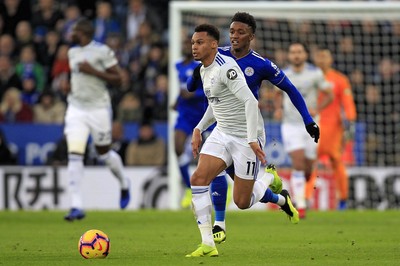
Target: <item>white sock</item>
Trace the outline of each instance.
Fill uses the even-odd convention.
[[[276,204],[280,206],[283,206],[286,202],[286,201],[285,197],[279,194],[278,195],[278,202]]]
[[[103,160],[105,163],[109,168],[113,174],[118,180],[120,183],[121,189],[128,189],[129,183],[128,185],[128,180],[123,173],[123,165],[122,160],[118,153],[117,154],[114,150],[110,150],[106,153],[101,155],[99,155],[99,159]]]
[[[305,191],[305,187],[306,183],[304,171],[301,171],[293,170],[291,174],[290,182],[293,194],[293,200],[296,204],[296,208],[301,209],[302,209],[306,208]]]
[[[68,161],[67,172],[69,180],[69,190],[71,197],[71,208],[73,208],[82,209],[81,188],[81,181],[83,177],[84,170],[83,157],[82,155],[74,154],[69,154],[68,157]]]
[[[261,178],[257,178],[257,180],[260,179],[262,179],[267,186],[271,185],[273,183],[274,179],[274,175],[270,173],[265,172]]]
[[[264,195],[267,188],[267,187],[264,182],[263,182],[258,179],[257,179],[255,183],[254,182],[253,190],[250,203],[249,208],[253,206],[254,204],[259,202],[260,200]]]
[[[212,230],[211,219],[212,205],[211,198],[209,192],[209,186],[191,186],[192,192],[192,199],[193,209],[195,216],[202,238],[202,243],[215,248],[215,244],[213,239]]]

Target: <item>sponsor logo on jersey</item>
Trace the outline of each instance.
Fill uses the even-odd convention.
[[[228,70],[226,76],[227,74],[228,79],[232,80],[236,79],[238,75],[237,76],[237,72],[233,69],[230,69]]]
[[[210,104],[211,103],[216,103],[214,104],[220,103],[220,99],[217,97],[209,97],[208,99]]]
[[[254,75],[254,69],[251,67],[246,67],[244,72],[246,76],[250,76],[249,77]]]

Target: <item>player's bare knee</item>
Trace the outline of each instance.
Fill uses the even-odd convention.
[[[243,210],[248,209],[250,204],[249,200],[242,197],[240,198],[234,198],[234,202],[239,209]]]

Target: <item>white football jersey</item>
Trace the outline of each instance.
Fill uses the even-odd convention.
[[[311,64],[307,63],[306,64],[301,72],[295,72],[291,67],[284,69],[286,75],[302,95],[309,109],[316,109],[317,106],[318,90],[327,90],[331,88],[331,84],[325,80],[324,75],[321,69]],[[292,123],[294,122],[303,123],[303,120],[301,116],[298,111],[292,103],[287,94],[283,94],[283,122],[287,122]]]
[[[68,97],[68,103],[78,107],[110,107],[111,103],[109,93],[106,87],[106,82],[103,80],[94,76],[79,72],[79,64],[85,61],[87,61],[91,66],[100,71],[104,71],[109,68],[118,64],[118,62],[112,50],[108,46],[92,40],[88,45],[82,47],[78,46],[70,48],[68,52],[69,64],[71,71],[71,91]]]
[[[264,123],[258,106],[258,102],[247,85],[244,75],[240,68],[234,59],[217,53],[213,63],[207,67],[201,66],[200,73],[203,83],[204,92],[208,100],[209,106],[212,110],[212,114],[217,122],[217,127],[223,132],[227,134],[243,138],[247,138],[248,142],[252,142],[257,141],[257,137],[265,137],[264,127]],[[246,114],[246,104],[248,112]]]

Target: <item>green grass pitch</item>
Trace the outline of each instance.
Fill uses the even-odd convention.
[[[4,211],[0,213],[0,265],[95,265],[193,265],[374,265],[400,265],[400,211],[379,211],[309,212],[306,220],[302,220],[298,225],[292,225],[281,211],[232,211],[227,213],[227,241],[217,246],[220,256],[216,258],[185,258],[185,254],[194,250],[201,241],[199,233],[191,211],[116,211],[112,212],[92,211],[87,213],[87,217],[83,220],[70,223],[63,220],[64,213],[53,211],[30,212],[26,211],[12,212]],[[81,257],[77,249],[78,241],[82,233],[90,229],[99,229],[108,234],[111,244],[110,254],[105,260],[86,260]]]

